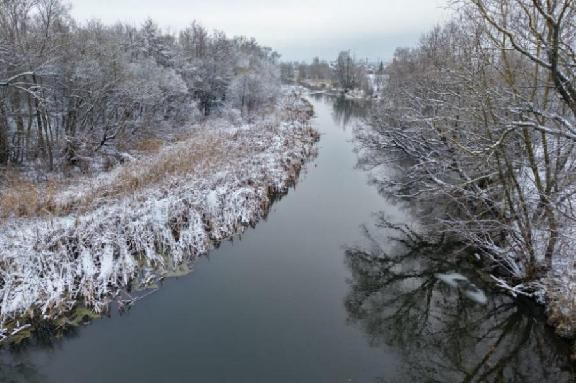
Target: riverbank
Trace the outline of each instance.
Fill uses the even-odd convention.
[[[79,329],[64,338],[26,342],[26,347],[0,351],[0,381],[61,383],[123,381],[151,382],[196,380],[201,382],[252,381],[287,383],[300,380],[319,381],[463,381],[466,377],[482,381],[503,380],[514,382],[573,382],[574,370],[567,347],[546,325],[537,306],[501,294],[478,276],[476,265],[446,258],[454,248],[425,246],[408,255],[399,242],[390,239],[400,237],[379,224],[381,217],[412,226],[412,211],[382,196],[357,165],[352,129],[365,112],[328,97],[310,96],[316,114],[310,124],[323,135],[316,158],[306,165],[306,175],[300,178],[296,189],[274,204],[268,218],[232,242],[226,242],[192,264],[193,275],[166,280],[160,289],[119,316],[112,310],[110,317]],[[467,286],[453,287],[436,278],[438,273],[459,272],[487,295],[486,306],[466,298]],[[349,120],[339,117],[351,111]]]
[[[387,111],[385,103],[381,103],[374,109],[372,117],[376,123],[359,124],[356,128],[357,149],[360,155],[359,167],[373,171],[373,182],[382,190],[393,198],[409,202],[426,222],[423,233],[432,242],[448,238],[469,248],[464,257],[473,259],[485,273],[486,279],[504,292],[515,298],[528,298],[542,306],[547,315],[547,322],[559,336],[575,341],[576,337],[576,266],[573,255],[573,218],[567,214],[558,218],[555,241],[556,248],[548,265],[544,255],[547,247],[547,236],[546,221],[536,216],[531,220],[529,247],[522,247],[514,242],[520,234],[500,215],[474,216],[473,212],[481,211],[484,206],[503,206],[497,196],[486,197],[488,192],[494,193],[494,184],[475,186],[471,192],[466,182],[458,183],[458,173],[445,172],[445,168],[430,165],[428,155],[432,152],[435,156],[431,162],[449,161],[437,155],[446,148],[442,139],[428,135],[431,131],[417,125],[402,125],[395,120],[395,111]],[[518,166],[517,175],[525,204],[536,211],[541,198],[537,190],[536,183],[527,167]],[[394,172],[379,173],[379,167],[392,163],[404,163]],[[467,202],[455,203],[460,197]],[[529,258],[534,257],[534,263],[530,264]],[[571,195],[568,187],[565,195]],[[576,358],[576,342],[574,348]]]
[[[76,187],[55,192],[53,214],[7,219],[0,234],[0,245],[3,250],[0,256],[0,338],[3,342],[20,340],[32,334],[39,326],[60,329],[79,323],[86,316],[99,315],[106,312],[111,300],[123,292],[144,288],[167,276],[227,238],[239,233],[265,216],[274,197],[285,192],[295,183],[304,162],[315,154],[315,144],[320,135],[308,125],[313,113],[312,106],[297,94],[288,94],[270,114],[250,123],[236,125],[220,118],[191,129],[189,136],[173,145],[162,148],[158,153],[138,159],[116,169],[106,176],[82,182]]]
[[[342,97],[349,100],[366,101],[375,100],[379,98],[379,94],[376,90],[371,94],[367,94],[364,90],[355,88],[356,89],[343,89],[336,86],[330,82],[322,81],[305,80],[299,82],[299,86],[310,91],[313,94],[318,94],[336,97]],[[373,88],[377,90],[379,88]]]

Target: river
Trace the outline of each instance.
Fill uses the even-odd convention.
[[[527,302],[517,302],[486,288],[468,265],[449,262],[443,254],[451,250],[429,245],[407,250],[388,238],[394,231],[383,226],[382,214],[393,222],[410,223],[414,220],[407,208],[384,197],[368,181],[368,175],[356,167],[357,157],[353,150],[352,125],[367,110],[360,103],[321,96],[312,97],[317,116],[312,123],[322,133],[318,158],[309,163],[296,188],[276,203],[265,221],[195,262],[191,274],[165,280],[160,288],[121,315],[115,312],[58,340],[47,338],[32,345],[2,352],[0,359],[0,381],[69,383],[122,382],[389,382],[438,381],[569,382],[575,378],[567,344],[554,336],[542,320],[541,309]],[[487,297],[484,303],[470,297],[466,290],[441,281],[453,271],[467,276]]]

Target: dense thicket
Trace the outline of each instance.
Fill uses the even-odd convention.
[[[241,37],[231,39],[219,32],[209,33],[195,22],[177,35],[165,34],[150,19],[139,27],[119,24],[107,27],[96,20],[81,26],[71,19],[66,6],[59,0],[0,0],[0,166],[30,164],[43,171],[85,169],[94,164],[93,158],[106,159],[100,163],[122,161],[124,149],[144,138],[159,135],[162,131],[181,126],[187,121],[231,108],[247,114],[274,100],[279,90],[278,55],[268,48],[260,46],[254,40]]]
[[[384,98],[370,119],[371,128],[359,132],[364,149],[364,165],[379,165],[393,153],[400,154],[409,164],[398,176],[384,180],[384,184],[400,196],[408,196],[430,201],[445,200],[447,213],[434,221],[432,232],[454,234],[480,249],[516,284],[516,292],[530,289],[525,282],[537,279],[552,268],[557,276],[563,273],[573,274],[575,236],[573,203],[576,190],[576,22],[576,4],[570,0],[471,0],[459,2],[455,20],[426,34],[415,49],[397,49],[393,62],[386,68],[389,79],[384,91]]]

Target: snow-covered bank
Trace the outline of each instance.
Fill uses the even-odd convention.
[[[364,101],[368,101],[379,98],[379,94],[374,94],[370,95],[361,89],[354,89],[346,90],[341,88],[335,87],[331,87],[319,88],[305,84],[300,85],[306,89],[315,94],[324,94],[329,96],[340,97],[350,100]]]
[[[66,203],[89,200],[89,206],[67,216],[14,219],[5,224],[0,233],[0,339],[9,340],[11,335],[27,334],[39,323],[64,318],[80,306],[100,314],[107,309],[110,299],[124,290],[144,286],[165,276],[209,249],[220,241],[239,233],[265,215],[275,195],[286,192],[295,182],[304,161],[315,154],[315,143],[320,136],[308,123],[312,115],[312,106],[296,94],[291,94],[268,116],[250,124],[239,126],[217,121],[204,125],[202,131],[181,142],[163,149],[158,154],[127,165],[103,180],[106,190],[115,190],[115,185],[122,185],[110,196],[96,192],[98,184],[77,188],[71,193],[62,193]],[[151,172],[163,172],[164,178],[150,177]]]

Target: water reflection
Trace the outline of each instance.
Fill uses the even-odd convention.
[[[11,344],[0,349],[0,382],[13,383],[40,383],[47,382],[48,378],[39,371],[38,364],[39,360],[29,351],[36,350],[46,352],[46,355],[59,351],[65,342],[80,336],[80,328],[72,327],[68,327],[65,329],[59,329],[47,322],[42,326],[38,327],[34,332],[32,337],[25,339],[18,344]]]
[[[362,119],[366,116],[370,106],[370,102],[365,100],[355,99],[351,99],[341,96],[337,96],[320,93],[312,93],[311,97],[316,100],[329,100],[333,107],[333,111],[332,116],[335,123],[336,123],[345,129],[350,123],[354,119]]]
[[[39,383],[46,382],[46,378],[40,374],[34,366],[34,364],[29,364],[21,361],[15,362],[6,360],[5,355],[0,355],[0,382],[7,383]]]
[[[60,340],[50,337],[33,349],[0,353],[0,382],[159,382],[163,381],[236,382],[449,382],[456,381],[565,382],[574,377],[566,346],[551,334],[539,318],[540,312],[529,304],[516,304],[506,297],[487,293],[485,305],[476,304],[470,297],[471,285],[485,292],[485,285],[469,264],[455,262],[448,256],[460,250],[444,243],[428,243],[380,219],[377,229],[366,229],[365,238],[358,238],[357,225],[368,220],[375,206],[387,206],[388,214],[405,222],[409,219],[379,198],[365,183],[364,175],[352,170],[355,158],[349,146],[350,133],[335,128],[330,116],[332,104],[317,104],[319,117],[315,122],[325,131],[318,164],[281,205],[271,219],[238,243],[223,246],[208,264],[206,257],[194,277],[167,284],[154,296],[137,305],[124,320],[99,321],[93,326],[78,329],[79,337]],[[366,245],[346,250],[347,268],[341,262],[340,244],[358,240]],[[454,277],[456,272],[466,277],[467,284],[461,277]],[[347,320],[362,331],[347,325]],[[372,347],[367,347],[363,333]],[[402,378],[395,377],[398,368]]]
[[[365,235],[370,245],[360,248],[347,248],[346,261],[352,273],[351,290],[345,301],[350,321],[364,329],[372,346],[388,345],[400,349],[404,359],[402,375],[405,381],[441,382],[572,382],[576,378],[575,369],[569,357],[569,347],[545,325],[539,308],[528,302],[518,302],[500,294],[493,294],[487,298],[486,304],[479,304],[468,297],[465,290],[443,282],[437,275],[453,275],[452,271],[457,270],[476,286],[484,286],[471,266],[463,263],[455,264],[452,255],[459,250],[445,243],[432,244],[424,242],[395,226],[395,238],[379,239],[365,228]],[[382,217],[377,226],[388,230],[392,227]]]

